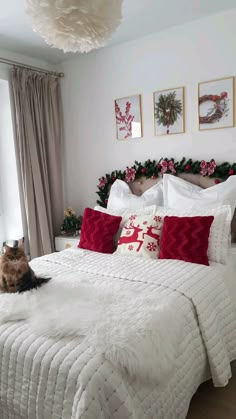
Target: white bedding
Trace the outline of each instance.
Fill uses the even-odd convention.
[[[1,363],[0,386],[0,418],[5,419],[73,419],[77,418],[88,419],[124,419],[128,418],[143,419],[184,419],[187,413],[189,402],[200,383],[210,376],[210,369],[215,385],[226,385],[231,375],[230,360],[236,358],[236,325],[235,310],[232,304],[224,280],[226,267],[216,264],[210,267],[187,263],[180,261],[151,260],[112,255],[105,255],[77,249],[65,251],[40,258],[32,261],[32,267],[38,274],[51,275],[58,284],[67,281],[68,285],[75,281],[98,286],[105,286],[118,293],[138,293],[145,296],[151,294],[159,300],[167,301],[169,297],[181,303],[179,308],[183,322],[181,326],[181,340],[175,366],[169,379],[158,384],[146,384],[140,379],[135,379],[105,358],[105,354],[91,346],[86,338],[75,337],[56,339],[45,338],[34,333],[26,321],[5,323],[0,328],[0,353]]]

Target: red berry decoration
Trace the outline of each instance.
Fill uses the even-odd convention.
[[[232,169],[230,169],[228,173],[230,176],[233,175],[234,175],[235,171]]]
[[[185,170],[188,171],[192,170],[191,169],[191,165],[189,164],[185,166]]]
[[[214,182],[215,184],[219,184],[220,182],[220,180],[219,179],[215,179]]]
[[[116,177],[112,177],[112,181],[115,181],[116,179]]]
[[[141,171],[144,175],[146,172],[146,168],[144,166],[141,170]]]
[[[155,175],[152,175],[151,178],[154,179],[156,178]]]

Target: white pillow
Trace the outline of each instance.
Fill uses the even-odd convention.
[[[141,196],[137,196],[133,194],[129,187],[127,183],[121,180],[117,179],[113,184],[111,188],[108,201],[107,208],[112,209],[119,209],[128,208],[134,210],[144,208],[148,206],[155,205],[163,206],[163,187],[162,180],[144,192]]]
[[[122,218],[119,229],[115,237],[115,245],[117,245],[121,232],[124,226],[127,222],[129,218],[134,212],[132,209],[125,209],[127,208],[121,209],[109,209],[99,206],[95,206],[94,209],[95,210],[112,215],[119,216],[123,217]],[[135,214],[138,215],[155,215],[157,208],[154,204],[145,208],[143,208],[139,210],[135,210]]]
[[[220,263],[226,264],[228,260],[230,245],[231,212],[231,209],[229,205],[225,205],[223,206],[214,208],[184,209],[181,210],[162,207],[158,207],[156,214],[162,217],[169,216],[177,216],[181,217],[186,216],[190,217],[193,216],[207,216],[212,215],[214,216],[214,220],[211,226],[209,240],[208,253],[208,257],[210,261],[214,261]]]
[[[182,179],[172,175],[164,174],[163,179],[163,184],[164,206],[166,207],[179,209],[186,208],[194,209],[195,208],[209,208],[222,205],[230,205],[233,216],[236,205],[236,175],[231,176],[225,181],[208,188],[204,189]]]

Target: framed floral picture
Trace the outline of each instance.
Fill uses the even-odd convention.
[[[115,107],[116,129],[116,135],[118,140],[126,140],[136,138],[142,138],[142,128],[141,105],[141,95],[132,96],[118,99],[115,100]]]
[[[184,110],[184,87],[175,88],[161,91],[154,92],[153,96],[154,104],[154,113],[155,135],[165,135],[182,133],[185,131]]]
[[[199,123],[199,130],[207,130],[221,128],[232,127],[234,124],[234,78],[232,77],[227,78],[204,82],[199,83],[198,88],[198,107],[199,111],[198,115]]]

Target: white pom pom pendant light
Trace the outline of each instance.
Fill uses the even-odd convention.
[[[121,10],[123,0],[26,0],[26,11],[31,19],[34,31],[39,33],[49,45],[64,50],[64,52],[87,52],[105,46],[111,37],[112,34],[120,24],[122,16]]]

